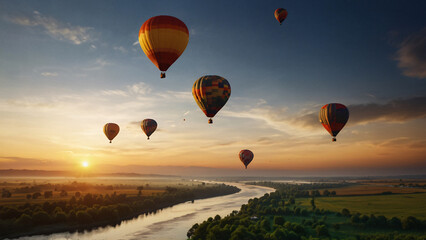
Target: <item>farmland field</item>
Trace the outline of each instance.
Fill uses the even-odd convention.
[[[343,208],[347,208],[352,212],[357,212],[368,215],[372,214],[377,215],[383,215],[387,217],[404,217],[413,216],[419,219],[426,220],[426,193],[419,193],[415,194],[402,194],[382,195],[360,196],[320,197],[315,199],[316,208],[340,212]],[[298,199],[297,202],[301,202],[301,206],[310,206],[310,199],[305,198],[303,199]]]
[[[0,206],[6,206],[23,204],[28,203],[37,204],[41,204],[45,202],[68,201],[78,192],[82,195],[89,193],[97,195],[115,194],[125,194],[129,197],[133,197],[138,195],[137,187],[142,186],[141,196],[150,196],[164,193],[167,186],[171,186],[175,188],[183,187],[188,188],[202,184],[199,182],[194,182],[177,178],[89,178],[72,178],[68,179],[62,178],[53,178],[43,177],[30,180],[27,178],[0,178],[0,189],[5,189],[12,192],[12,196],[8,198],[0,198]],[[46,191],[52,191],[52,196],[48,198],[41,196],[35,199],[27,199],[27,195],[37,192],[43,193]],[[65,187],[76,188],[72,190],[67,190],[67,196],[61,196],[61,190]]]
[[[376,194],[380,194],[384,192],[401,193],[417,193],[421,192],[426,193],[426,189],[420,188],[409,187],[406,185],[400,187],[398,182],[376,182],[378,181],[365,182],[359,181],[356,185],[348,186],[340,188],[333,189],[338,196],[347,195],[361,195]],[[424,182],[421,183],[424,184]]]

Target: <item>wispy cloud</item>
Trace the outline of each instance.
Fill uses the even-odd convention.
[[[426,78],[426,27],[419,32],[415,33],[408,37],[402,42],[395,58],[398,62],[398,67],[403,68],[403,74],[410,77],[422,78]]]
[[[54,72],[42,72],[41,75],[47,77],[54,77],[58,76],[58,73]]]
[[[384,104],[373,103],[363,104],[355,104],[347,106],[350,113],[350,118],[347,125],[369,124],[368,123],[381,121],[383,122],[400,123],[414,119],[425,118],[426,116],[426,97],[416,97],[408,99],[397,99]],[[271,127],[280,131],[286,132],[291,128],[297,127],[302,130],[305,129],[310,130],[318,128],[319,124],[318,115],[318,111],[312,109],[310,110],[305,109],[301,112],[293,114],[289,113],[286,108],[275,108],[263,103],[254,108],[251,108],[245,111],[224,111],[224,115],[241,118],[246,118],[264,121]]]
[[[368,123],[381,121],[383,122],[400,123],[414,119],[422,118],[426,117],[426,97],[414,97],[416,98],[404,99],[400,99],[389,101],[388,103],[382,104],[373,103],[348,105],[350,116],[348,123],[348,125],[368,124]],[[318,112],[311,112],[297,117],[292,120],[293,123],[306,127],[314,127],[318,125]]]
[[[93,41],[94,39],[94,32],[92,27],[73,26],[68,23],[63,23],[51,17],[45,16],[38,12],[34,11],[32,16],[18,16],[10,17],[9,20],[14,23],[19,25],[26,26],[34,27],[38,26],[43,28],[47,34],[56,39],[69,42],[76,45],[79,45],[83,43]]]
[[[97,58],[89,67],[84,68],[84,70],[91,71],[95,71],[100,70],[107,66],[111,65],[111,63],[104,58],[100,57],[101,58]]]
[[[112,48],[116,51],[118,51],[122,53],[127,53],[128,51],[122,46],[115,46]]]
[[[127,86],[128,92],[135,94],[145,95],[151,92],[152,90],[150,86],[143,82],[139,82],[139,83],[134,84],[130,86]]]

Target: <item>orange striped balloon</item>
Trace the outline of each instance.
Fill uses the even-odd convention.
[[[165,78],[165,71],[178,59],[185,49],[189,40],[189,32],[187,27],[180,19],[170,16],[163,15],[150,18],[141,26],[139,33],[139,42],[142,49],[146,55],[161,72],[161,78]]]

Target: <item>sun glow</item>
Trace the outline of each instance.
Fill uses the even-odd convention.
[[[89,162],[85,161],[82,162],[82,167],[87,168],[89,166]]]

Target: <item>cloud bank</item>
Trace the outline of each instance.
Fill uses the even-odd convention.
[[[10,21],[16,24],[24,26],[29,26],[33,27],[38,26],[43,28],[47,34],[56,39],[64,41],[77,45],[87,42],[93,41],[93,34],[94,36],[93,28],[88,27],[74,26],[67,24],[61,22],[51,17],[44,16],[38,12],[34,11],[33,15],[29,17],[25,16],[18,16],[9,18]]]
[[[406,76],[418,78],[426,78],[426,27],[420,31],[412,35],[407,38],[401,43],[400,48],[397,52],[396,60],[398,61],[398,66],[403,70],[403,74]]]

